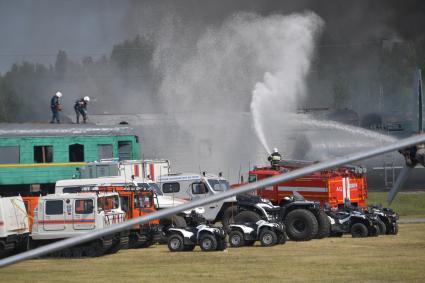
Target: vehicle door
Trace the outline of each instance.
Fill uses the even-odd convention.
[[[43,224],[43,229],[46,231],[56,231],[65,230],[66,226],[65,225],[65,220],[64,201],[62,200],[45,200],[44,205],[43,203],[44,214],[42,222]]]
[[[203,182],[195,182],[190,185],[190,195],[192,200],[196,200],[198,199],[207,197],[210,194],[208,186]],[[217,203],[212,203],[205,206],[204,207],[205,211],[204,216],[207,220],[213,220],[215,219],[218,212],[217,211]]]
[[[138,216],[137,214],[135,215],[133,215],[135,211],[133,210],[132,203],[130,195],[131,193],[124,192],[120,192],[120,197],[119,195],[122,210],[126,213],[126,219],[131,219]]]
[[[91,198],[86,198],[82,199],[75,199],[74,201],[73,218],[73,228],[76,230],[90,230],[95,228],[94,200]]]

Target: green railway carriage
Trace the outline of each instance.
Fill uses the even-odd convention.
[[[77,173],[76,169],[86,164],[100,159],[115,158],[122,160],[140,159],[140,147],[138,138],[133,132],[132,128],[127,126],[105,126],[61,124],[0,124],[0,195],[14,195],[33,191],[52,192],[56,181],[62,179],[70,179]]]

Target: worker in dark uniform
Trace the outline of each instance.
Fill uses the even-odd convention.
[[[62,97],[62,93],[58,91],[51,99],[50,107],[52,112],[52,119],[50,123],[55,123],[55,119],[58,124],[60,123],[59,112],[62,108],[60,103],[59,98]]]
[[[80,99],[75,102],[74,108],[76,115],[76,123],[79,124],[79,122],[80,114],[83,118],[83,122],[86,123],[87,119],[87,104],[90,100],[91,99],[87,96],[84,96],[86,97]]]
[[[268,161],[270,161],[272,169],[277,170],[279,166],[279,162],[281,161],[281,156],[278,152],[278,149],[274,147],[273,152],[268,158]]]

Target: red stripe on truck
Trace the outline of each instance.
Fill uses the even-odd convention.
[[[150,164],[150,178],[153,182],[155,178],[154,179],[155,174],[154,169],[154,164]]]
[[[40,224],[82,224],[93,223],[96,221],[93,219],[82,219],[78,220],[42,220],[36,221]]]

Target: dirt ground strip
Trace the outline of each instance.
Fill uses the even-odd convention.
[[[338,282],[425,282],[425,276],[423,269],[425,262],[425,224],[401,224],[399,236],[383,236],[372,238],[354,239],[349,236],[338,238],[329,238],[307,242],[288,242],[284,245],[265,248],[258,245],[239,249],[230,248],[223,252],[204,253],[197,247],[194,252],[180,253],[170,253],[165,245],[157,245],[147,249],[129,250],[121,251],[117,254],[99,258],[83,259],[39,259],[23,262],[0,270],[0,282],[154,282],[212,282],[217,280],[227,282],[280,282],[284,281],[297,282],[325,281]]]

